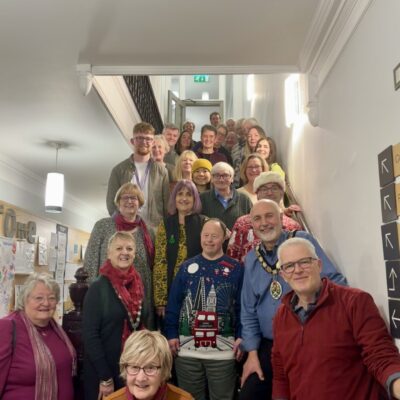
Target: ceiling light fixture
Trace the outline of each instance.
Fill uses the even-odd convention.
[[[66,143],[62,142],[51,142],[48,144],[56,149],[56,163],[55,172],[49,172],[47,175],[46,185],[45,200],[45,211],[51,213],[61,213],[62,211],[64,199],[64,174],[58,172],[58,153],[59,149],[66,147]]]

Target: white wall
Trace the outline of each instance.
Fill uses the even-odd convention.
[[[46,213],[44,209],[45,180],[41,177],[36,175],[31,171],[14,161],[1,154],[0,155],[0,199],[24,210],[29,213],[41,218],[65,225],[88,232],[92,230],[94,223],[99,219],[107,216],[94,207],[88,205],[66,193],[64,199],[63,213],[58,214]]]
[[[400,4],[397,0],[373,1],[319,92],[319,104],[320,120],[318,128],[313,128],[306,120],[291,129],[285,128],[283,89],[285,76],[277,76],[271,86],[275,86],[274,103],[270,111],[271,134],[276,140],[292,185],[313,232],[327,252],[348,278],[351,285],[365,290],[371,293],[383,313],[388,316],[386,279],[380,230],[381,220],[377,155],[388,146],[400,142],[400,91],[394,92],[393,69],[400,61],[399,45],[400,29],[398,18],[400,14]],[[256,107],[255,117],[259,117],[260,110]]]

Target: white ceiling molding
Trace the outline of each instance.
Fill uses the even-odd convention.
[[[130,93],[122,76],[98,76],[94,73],[93,83],[105,105],[128,144],[130,144],[130,140],[132,137],[133,128],[136,123],[141,122],[140,116],[133,101]]]
[[[315,127],[319,125],[319,116],[318,95],[319,91],[349,39],[357,27],[364,14],[373,0],[327,0],[320,3],[314,17],[299,58],[300,71],[307,74],[306,97],[307,98],[306,109],[309,119],[311,125]]]
[[[320,6],[316,13],[299,59],[300,68],[301,72],[310,73],[317,79],[315,96],[323,84],[325,80],[347,42],[357,27],[361,19],[373,0],[328,0],[320,3]]]
[[[219,75],[230,74],[262,74],[285,73],[298,73],[299,71],[298,67],[293,65],[258,65],[236,66],[99,66],[92,65],[92,71],[93,75],[177,75],[211,74]]]
[[[314,14],[312,22],[300,53],[299,60],[300,72],[306,72],[310,70],[316,62],[323,46],[326,40],[326,33],[329,29],[329,25],[332,23],[332,19],[336,11],[342,0],[328,0],[318,3],[318,7]]]
[[[306,104],[306,110],[310,124],[315,127],[319,126],[319,108],[318,97],[316,93],[317,81],[316,77],[311,74],[306,74],[306,90],[308,98]]]
[[[77,72],[79,81],[79,85],[82,92],[85,97],[89,94],[92,87],[93,81],[93,76],[91,72],[91,65],[89,64],[78,64],[77,67]]]

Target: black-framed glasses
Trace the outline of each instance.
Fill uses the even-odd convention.
[[[278,185],[275,185],[271,186],[261,186],[258,190],[258,192],[263,193],[265,194],[270,192],[271,193],[276,193],[282,190],[282,188]]]
[[[295,270],[296,264],[300,269],[305,270],[310,269],[313,262],[314,261],[318,259],[311,257],[306,257],[293,262],[286,263],[281,265],[280,269],[285,273],[288,274],[292,274]]]
[[[137,136],[135,136],[134,139],[135,140],[139,142],[152,143],[154,139],[153,137]]]
[[[213,178],[219,180],[219,179],[226,180],[230,179],[231,177],[231,175],[229,174],[220,174],[216,173],[212,175]]]
[[[139,374],[140,370],[143,370],[144,374],[148,376],[154,376],[158,374],[158,372],[161,368],[161,366],[149,366],[141,367],[134,365],[127,364],[125,367],[127,374],[130,375],[134,376]]]

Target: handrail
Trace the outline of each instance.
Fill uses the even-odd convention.
[[[293,215],[298,222],[302,225],[305,231],[311,234],[311,232],[308,224],[306,220],[303,212],[294,212]],[[292,188],[286,176],[286,194],[288,201],[289,199],[289,204],[298,204]]]
[[[124,76],[125,82],[138,112],[142,120],[151,124],[157,133],[162,133],[163,127],[163,122],[157,103],[150,80],[148,76],[130,76]]]

